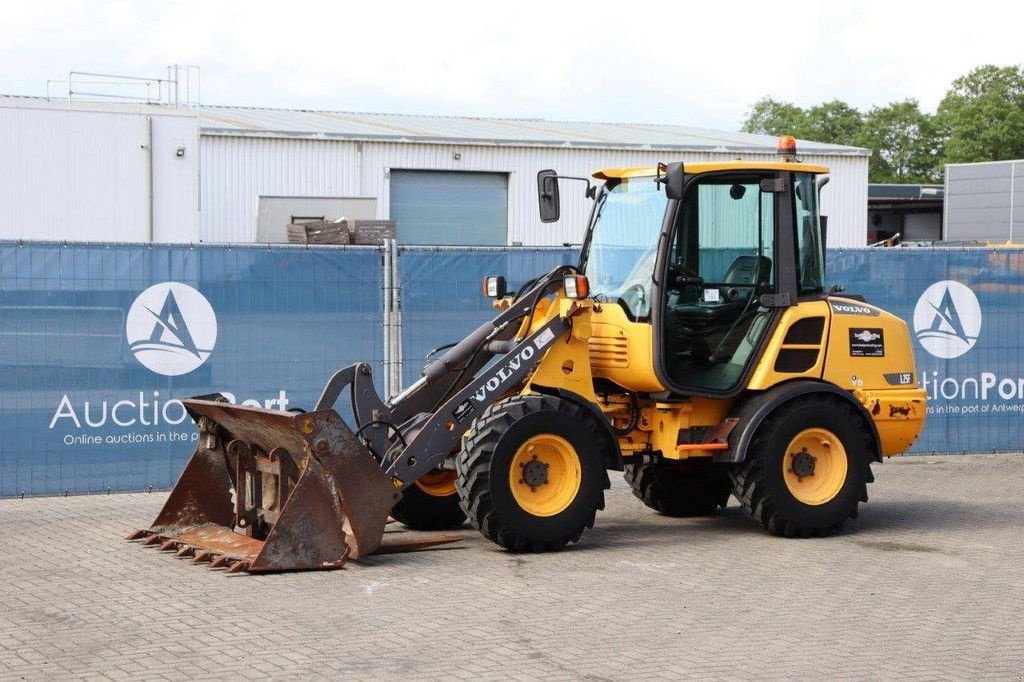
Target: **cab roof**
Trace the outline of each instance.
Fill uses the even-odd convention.
[[[725,162],[697,162],[684,164],[684,171],[688,174],[699,174],[720,171],[783,171],[825,174],[829,172],[828,168],[820,165],[791,162],[754,162],[738,160]],[[625,168],[610,168],[597,171],[593,174],[594,178],[606,180],[614,178],[619,179],[656,176],[656,167],[627,167]]]

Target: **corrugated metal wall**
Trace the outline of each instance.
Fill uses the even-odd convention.
[[[150,116],[152,160],[150,176],[152,180],[152,209],[153,221],[150,239],[155,242],[195,242],[199,240],[199,189],[198,185],[199,131],[198,119],[188,116]]]
[[[945,224],[943,240],[976,240],[998,242],[1021,242],[1024,238],[1024,161],[1006,161],[1002,162],[946,165]]]
[[[588,176],[598,168],[643,165],[677,159],[688,161],[731,160],[732,152],[694,153],[567,148],[374,142],[205,134],[198,138],[198,118],[185,112],[117,111],[83,108],[65,109],[58,103],[18,103],[0,108],[0,239],[59,239],[109,241],[158,241],[255,242],[258,196],[376,197],[378,218],[388,218],[391,169],[477,171],[509,174],[508,207],[509,244],[552,245],[580,242],[591,203],[583,197],[582,184],[562,183],[563,215],[559,224],[543,225],[537,217],[536,172],[551,167],[566,175]],[[824,194],[823,209],[830,217],[829,246],[855,246],[864,244],[866,228],[867,157],[808,156],[806,160],[831,166],[834,180]],[[746,155],[751,160],[774,160],[774,154]],[[198,231],[195,212],[197,175],[199,184]],[[168,134],[151,135],[153,125]],[[182,157],[175,154],[179,146],[186,148]]]
[[[198,236],[198,118],[174,112],[159,114],[61,108],[56,102],[0,107],[0,239],[118,241],[122,242],[195,241]]]
[[[149,123],[147,118],[139,115],[0,107],[0,239],[76,239],[120,241],[144,241],[149,239]]]
[[[326,196],[363,196],[359,189],[358,164],[358,143],[337,141],[234,137],[203,135],[201,147],[201,188],[200,239],[206,242],[255,242],[258,197],[263,195]]]
[[[608,167],[653,165],[658,162],[681,159],[688,162],[733,160],[735,154],[621,151],[468,145],[448,145],[276,139],[203,135],[202,151],[202,233],[204,241],[251,241],[257,198],[260,194],[285,194],[377,196],[379,218],[388,218],[390,169],[420,169],[509,173],[509,242],[527,245],[557,245],[580,242],[591,203],[583,197],[582,184],[562,183],[562,218],[559,223],[544,225],[537,216],[536,172],[551,167],[565,175],[588,176],[595,170]],[[833,179],[823,194],[823,212],[829,216],[829,246],[860,246],[865,244],[868,157],[806,156],[805,161],[830,166]],[[751,161],[776,160],[773,154],[745,155]]]

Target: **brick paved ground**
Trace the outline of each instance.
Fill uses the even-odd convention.
[[[132,678],[280,677],[523,678],[892,678],[1020,678],[1024,669],[1024,456],[914,457],[877,466],[871,502],[843,535],[823,540],[782,540],[762,534],[733,507],[711,521],[663,519],[640,505],[617,477],[598,525],[576,549],[553,555],[517,556],[499,550],[469,529],[462,549],[377,557],[338,572],[231,577],[119,540],[128,529],[148,523],[163,502],[160,494],[0,501],[0,679],[89,677]]]

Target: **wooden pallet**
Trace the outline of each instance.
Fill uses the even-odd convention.
[[[287,228],[288,242],[295,244],[348,244],[352,243],[348,221],[342,219],[338,221],[315,221],[297,224],[289,224]]]
[[[352,244],[359,245],[381,245],[384,239],[395,239],[396,230],[394,221],[388,220],[354,220],[349,222],[352,238]]]

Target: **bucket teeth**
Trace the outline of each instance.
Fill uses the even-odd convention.
[[[210,566],[211,569],[227,566],[231,560],[228,556],[221,555],[211,561]]]
[[[147,537],[150,531],[144,530],[136,530],[130,534],[125,539],[129,541],[134,541],[141,540]]]
[[[174,539],[169,539],[162,543],[159,547],[159,551],[176,551],[178,547],[181,543]]]
[[[164,538],[156,534],[151,535],[151,536],[144,540],[142,544],[145,546],[150,546],[158,544],[164,541]]]
[[[189,545],[183,545],[175,554],[175,558],[191,557],[197,549]]]
[[[200,563],[206,561],[211,561],[213,556],[213,552],[206,550],[197,550],[191,561],[194,563]]]
[[[230,566],[226,572],[229,573],[238,573],[242,571],[246,571],[250,566],[249,562],[239,560],[230,565]]]

